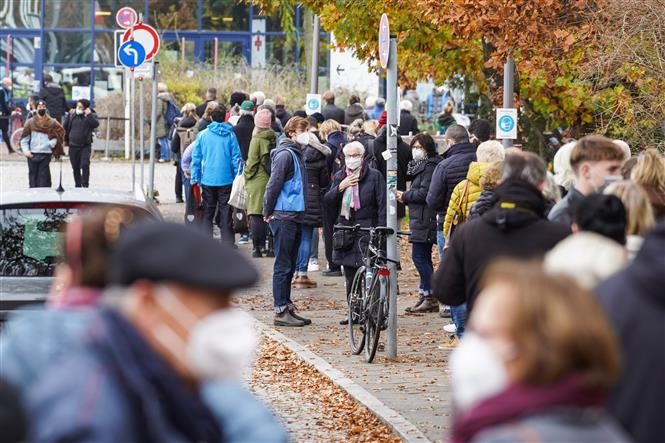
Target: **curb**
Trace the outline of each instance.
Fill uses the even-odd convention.
[[[314,367],[336,385],[347,392],[357,401],[365,406],[371,411],[398,436],[405,442],[420,443],[432,443],[418,428],[397,412],[387,406],[374,396],[319,356],[283,334],[254,318],[254,322],[263,334],[283,344],[300,358]]]

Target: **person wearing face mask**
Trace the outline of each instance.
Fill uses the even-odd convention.
[[[31,188],[36,187],[51,187],[51,178],[49,164],[52,157],[59,159],[64,153],[63,145],[64,141],[65,133],[64,129],[59,122],[52,118],[47,113],[46,101],[40,100],[37,103],[37,113],[25,123],[21,136],[20,143],[21,149],[27,159],[29,172],[29,185]]]
[[[614,179],[621,180],[620,171],[625,159],[625,155],[622,149],[611,140],[601,135],[590,135],[578,140],[570,155],[570,163],[574,176],[573,183],[565,197],[558,202],[551,210],[548,216],[549,220],[565,223],[571,226],[571,208],[574,203],[584,197],[600,191],[607,185],[607,181]]]
[[[380,172],[363,164],[364,148],[360,142],[355,141],[345,145],[343,149],[345,168],[336,174],[329,191],[325,194],[324,199],[330,210],[339,215],[336,223],[347,226],[361,225],[361,227],[386,226],[386,184]],[[333,249],[333,260],[336,265],[343,266],[346,283],[346,292],[348,297],[356,271],[362,265],[363,253],[368,247],[368,237],[359,235],[344,241],[337,249]],[[348,317],[339,323],[347,325]]]
[[[111,288],[106,291],[104,305],[90,322],[84,345],[70,351],[66,359],[51,368],[28,390],[27,407],[32,423],[34,440],[71,441],[219,442],[250,441],[284,442],[288,439],[268,410],[241,386],[242,377],[247,375],[258,340],[248,316],[230,305],[233,291],[254,284],[258,278],[257,271],[244,257],[226,244],[214,242],[201,230],[178,224],[151,221],[140,223],[121,233],[112,252],[108,269]]]
[[[485,275],[483,288],[469,322],[469,329],[459,345],[451,354],[450,366],[456,412],[450,439],[452,443],[511,441],[568,442],[628,442],[632,441],[605,411],[610,390],[617,380],[620,370],[620,356],[616,340],[606,318],[594,296],[580,287],[569,277],[546,274],[539,264],[516,261],[502,261],[493,265]]]
[[[93,131],[99,126],[99,123],[95,111],[91,109],[89,100],[85,99],[81,99],[76,103],[76,108],[68,113],[63,124],[65,131],[65,144],[69,146],[69,155],[76,187],[82,187],[87,188],[89,184],[90,162],[92,150]]]
[[[270,176],[265,189],[263,204],[263,217],[273,233],[275,258],[273,270],[272,292],[275,315],[274,322],[275,326],[301,327],[311,323],[310,319],[299,316],[291,299],[291,286],[296,267],[306,207],[305,190],[307,186],[307,174],[302,157],[302,150],[309,142],[310,136],[307,130],[309,125],[307,120],[301,117],[292,117],[284,128],[285,136],[270,153]]]
[[[439,304],[431,295],[431,278],[433,273],[432,252],[432,247],[436,242],[436,213],[430,210],[426,204],[426,197],[435,167],[442,159],[436,153],[436,145],[431,136],[425,133],[415,135],[411,143],[413,160],[409,163],[408,172],[412,186],[407,192],[397,191],[396,196],[397,200],[407,205],[409,209],[409,226],[411,234],[409,240],[412,244],[412,258],[420,277],[419,294],[419,299],[415,306],[407,308],[406,312],[439,312]]]

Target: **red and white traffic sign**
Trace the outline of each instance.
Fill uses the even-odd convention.
[[[138,22],[138,14],[133,8],[129,7],[122,7],[117,11],[116,16],[116,22],[120,27],[125,29],[129,28],[134,25]]]
[[[133,27],[133,39],[139,43],[144,47],[146,54],[146,61],[151,60],[158,52],[160,45],[160,40],[157,31],[152,27],[144,23],[140,23]],[[132,28],[126,30],[121,41],[124,43],[131,40],[132,34]]]
[[[390,48],[390,39],[389,22],[387,14],[383,13],[381,17],[380,23],[379,34],[379,57],[380,63],[383,69],[386,69],[388,64]]]

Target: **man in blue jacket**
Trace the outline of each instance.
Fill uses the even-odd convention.
[[[212,236],[212,226],[216,211],[219,210],[221,240],[229,244],[234,244],[234,233],[232,225],[232,208],[228,203],[233,182],[239,170],[242,159],[240,148],[232,126],[224,122],[226,113],[225,107],[221,105],[211,113],[212,123],[197,136],[194,150],[192,154],[191,177],[191,184],[200,184],[202,188],[202,198],[204,206],[204,224]]]
[[[312,322],[308,319],[297,315],[290,297],[292,280],[294,275],[301,238],[305,211],[305,189],[307,185],[307,176],[301,153],[301,147],[309,143],[308,121],[300,117],[291,117],[284,129],[286,136],[271,153],[270,177],[265,190],[263,208],[264,219],[269,225],[274,237],[275,260],[273,274],[273,292],[275,316],[274,322],[275,326],[301,327]]]

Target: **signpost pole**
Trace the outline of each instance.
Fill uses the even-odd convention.
[[[136,127],[135,116],[136,118],[135,105],[135,78],[132,71],[130,74],[130,136],[131,143],[130,144],[130,148],[132,175],[132,192],[135,192],[136,172],[136,145],[136,139],[135,135]]]
[[[153,72],[152,77],[153,81],[152,86],[151,109],[151,118],[149,151],[149,173],[148,192],[148,196],[151,200],[154,199],[154,181],[155,159],[156,134],[155,132],[157,116],[157,97],[158,71],[159,62],[154,61],[153,66]]]
[[[397,103],[397,44],[395,36],[390,36],[389,56],[387,70],[387,117],[388,129],[387,146],[390,156],[387,160],[387,172],[386,176],[387,184],[387,226],[396,231],[399,229],[397,215],[397,203],[396,199],[397,181],[397,122],[398,118]],[[390,274],[390,284],[386,358],[395,360],[397,356],[397,268],[395,263],[389,262]],[[397,234],[389,235],[387,241],[387,254],[389,259],[397,261],[398,255]]]
[[[514,75],[514,61],[509,57],[504,65],[504,74],[503,97],[503,108],[513,108]],[[514,141],[510,139],[504,139],[503,144],[504,148],[511,147]]]
[[[144,159],[145,146],[144,133],[145,120],[144,107],[144,82],[142,77],[139,81],[139,113],[140,115],[139,119],[140,149],[140,181],[141,191],[145,196]]]
[[[315,94],[318,92],[318,79],[319,57],[320,28],[320,18],[318,15],[314,15],[313,22],[313,34],[312,55],[310,87],[310,93]]]
[[[131,110],[130,98],[131,94],[130,93],[130,77],[128,69],[124,69],[125,88],[124,92],[125,104],[124,115],[125,121],[124,119],[125,149],[125,159],[128,159],[130,155],[130,108]]]

